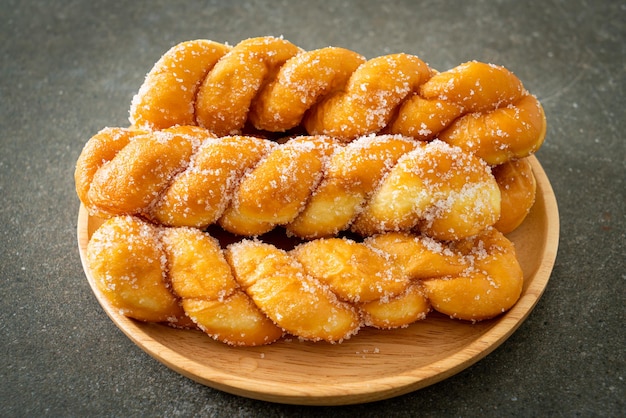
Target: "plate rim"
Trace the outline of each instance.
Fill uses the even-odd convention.
[[[537,182],[537,196],[542,198],[546,216],[546,228],[543,241],[544,247],[532,281],[512,308],[501,316],[493,320],[494,324],[461,351],[423,366],[390,376],[384,376],[374,379],[334,384],[330,382],[308,382],[305,389],[293,384],[276,387],[259,378],[230,374],[204,364],[201,373],[191,369],[192,364],[187,358],[148,335],[144,327],[149,326],[165,327],[165,325],[141,323],[121,315],[105,301],[96,287],[88,267],[84,250],[89,239],[89,214],[81,203],[78,215],[77,234],[80,257],[84,272],[94,295],[108,316],[125,335],[145,352],[174,371],[201,384],[236,395],[272,402],[302,405],[344,405],[375,401],[397,396],[423,388],[446,379],[471,366],[492,352],[514,333],[530,314],[545,291],[555,262],[558,250],[560,225],[556,198],[546,173],[535,155],[528,157]],[[423,376],[425,367],[434,370]],[[212,340],[207,335],[207,342],[221,344]],[[541,275],[541,280],[537,280],[537,275]],[[242,350],[239,346],[232,350]],[[179,331],[168,327],[173,332]]]

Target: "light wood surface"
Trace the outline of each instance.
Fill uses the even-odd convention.
[[[559,222],[557,205],[553,191],[544,171],[535,157],[530,157],[538,185],[536,203],[524,223],[508,236],[515,244],[525,278],[522,296],[512,309],[496,319],[472,324],[435,314],[406,328],[388,331],[363,328],[354,338],[339,344],[301,342],[296,339],[284,340],[264,347],[234,348],[215,341],[199,331],[173,329],[163,325],[142,323],[120,315],[97,290],[85,261],[85,252],[89,237],[103,221],[89,216],[84,207],[80,207],[78,219],[78,243],[82,262],[89,283],[97,299],[113,322],[133,341],[146,352],[175,371],[202,384],[237,395],[274,402],[307,405],[335,405],[361,403],[389,398],[422,388],[452,376],[486,356],[510,336],[528,316],[546,288],[555,261],[559,239]]]

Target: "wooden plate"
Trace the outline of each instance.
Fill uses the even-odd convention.
[[[120,315],[98,291],[86,263],[85,252],[89,238],[102,221],[89,216],[81,205],[78,220],[78,241],[81,258],[86,275],[96,297],[113,322],[133,341],[146,352],[175,371],[205,385],[237,395],[274,402],[308,405],[335,405],[361,403],[389,398],[425,387],[458,373],[489,354],[512,334],[528,316],[545,289],[555,261],[559,236],[558,209],[553,191],[544,171],[535,157],[530,157],[538,186],[536,203],[524,223],[508,237],[515,243],[526,280],[521,298],[511,310],[496,319],[473,324],[455,320],[436,314],[407,328],[389,331],[365,329],[348,341],[338,344],[300,342],[296,339],[280,341],[268,346],[248,348],[234,348],[215,341],[199,331],[173,329],[163,325],[142,323]]]

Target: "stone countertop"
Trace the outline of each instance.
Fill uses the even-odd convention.
[[[0,209],[2,301],[0,305],[1,342],[0,397],[4,416],[384,416],[623,416],[626,412],[624,305],[626,277],[625,131],[626,83],[626,3],[615,1],[419,1],[279,1],[180,2],[156,1],[57,1],[7,0],[0,9],[0,124],[1,128],[0,183],[3,204]],[[147,72],[164,51],[180,41],[201,38],[234,44],[248,37],[278,34],[307,50],[331,45],[349,48],[370,58],[397,51],[415,54],[440,71],[474,59],[503,65],[513,71],[544,105],[549,125],[545,144],[537,154],[554,188],[560,211],[561,233],[558,257],[546,291],[530,316],[509,339],[484,359],[453,377],[418,391],[384,401],[344,407],[309,407],[282,405],[238,397],[197,384],[149,357],[116,328],[99,306],[88,285],[81,266],[76,241],[76,221],[79,204],[73,182],[74,164],[86,140],[103,127],[128,125],[128,105]]]

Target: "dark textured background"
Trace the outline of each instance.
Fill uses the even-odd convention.
[[[0,269],[2,301],[0,305],[0,416],[114,415],[119,416],[406,416],[622,416],[626,413],[624,308],[626,276],[625,259],[625,97],[626,3],[622,1],[545,0],[521,1],[285,1],[279,2],[61,1],[0,1],[0,240]],[[544,105],[549,124],[546,143],[537,154],[553,184],[560,210],[561,234],[559,253],[549,285],[533,313],[513,336],[486,358],[454,377],[414,393],[372,404],[331,408],[285,406],[237,397],[196,384],[152,359],[125,337],[101,310],[89,288],[79,261],[75,232],[78,204],[73,181],[74,164],[86,140],[104,126],[126,126],[130,101],[150,67],[169,47],[183,40],[202,38],[234,44],[250,36],[279,35],[308,50],[330,45],[350,48],[370,58],[397,51],[419,55],[433,67],[443,71],[471,58],[501,64],[514,71]]]

